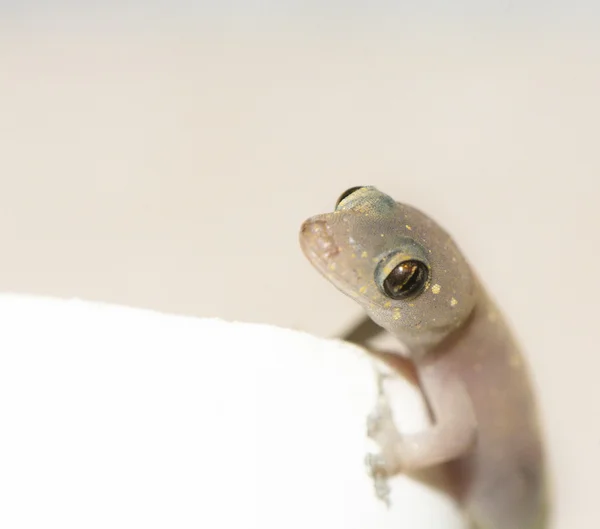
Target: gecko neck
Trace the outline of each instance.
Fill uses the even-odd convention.
[[[483,347],[483,341],[494,335],[511,336],[506,333],[506,325],[494,302],[488,295],[484,287],[477,281],[476,289],[478,289],[477,302],[469,315],[463,323],[441,341],[432,346],[417,344],[415,348],[411,348],[411,357],[416,365],[428,365],[438,362],[443,361],[443,357],[452,356],[465,347]]]

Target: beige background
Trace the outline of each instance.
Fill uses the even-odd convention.
[[[600,466],[600,402],[598,336],[600,188],[600,60],[600,40],[592,34],[546,26],[530,31],[491,27],[475,30],[457,26],[421,26],[395,31],[392,24],[305,25],[289,22],[250,28],[250,24],[152,28],[96,25],[75,29],[5,24],[0,32],[0,290],[105,301],[171,312],[270,323],[333,336],[361,312],[315,273],[298,250],[297,231],[304,217],[331,209],[339,193],[351,185],[371,184],[432,214],[453,233],[511,319],[533,366],[548,434],[557,497],[556,528],[595,528],[600,514],[596,480]]]

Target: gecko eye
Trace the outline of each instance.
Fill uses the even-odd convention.
[[[429,277],[429,267],[423,262],[416,259],[406,259],[397,264],[381,282],[381,289],[386,296],[395,300],[405,300],[416,296],[422,292],[426,285]]]
[[[335,206],[335,208],[337,208],[341,202],[356,191],[363,188],[365,186],[356,186],[350,188],[343,192],[337,200]]]

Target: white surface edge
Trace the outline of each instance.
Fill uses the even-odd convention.
[[[375,401],[375,378],[370,360],[358,347],[270,326],[166,315],[143,310],[83,302],[0,295],[0,425],[0,467],[0,527],[212,527],[291,528],[322,527],[330,529],[463,527],[458,511],[446,497],[404,476],[392,482],[392,506],[388,510],[376,498],[362,462],[369,447],[365,433],[365,420]],[[402,421],[421,420],[423,412],[410,396],[411,388],[405,383],[398,388],[409,408],[402,411]]]

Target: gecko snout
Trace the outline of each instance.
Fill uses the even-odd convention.
[[[332,231],[329,225],[325,220],[317,219],[309,219],[301,225],[300,240],[302,248],[305,253],[314,255],[323,259],[328,260],[334,257],[340,253],[340,248],[336,243],[333,236]]]

